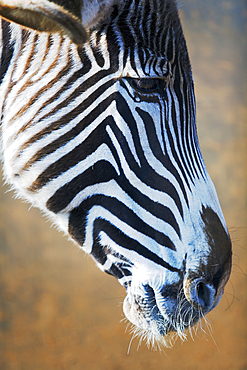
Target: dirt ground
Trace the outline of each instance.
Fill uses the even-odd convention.
[[[247,370],[247,309],[247,177],[247,138],[246,79],[247,47],[246,34],[247,6],[245,0],[184,0],[180,7],[181,17],[193,68],[196,90],[198,131],[202,150],[207,167],[216,187],[233,242],[233,265],[231,277],[221,302],[208,317],[212,327],[212,335],[205,324],[194,337],[183,343],[178,340],[173,349],[168,349],[162,353],[150,351],[143,343],[138,350],[138,340],[134,338],[128,355],[127,353],[131,337],[125,330],[127,324],[120,322],[123,317],[122,304],[125,292],[115,279],[99,271],[92,260],[49,225],[36,209],[29,210],[29,206],[13,198],[6,185],[0,188],[0,370],[7,370],[68,370],[144,370],[148,369],[191,370]]]

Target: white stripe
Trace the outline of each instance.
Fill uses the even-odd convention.
[[[120,174],[118,166],[108,146],[104,143],[98,147],[95,152],[89,155],[83,160],[78,163],[67,171],[63,173],[59,176],[41,188],[42,189],[36,193],[35,198],[42,199],[42,203],[47,201],[57,190],[63,186],[68,183],[91,167],[93,167],[98,161],[103,160],[109,162],[113,166],[115,170],[118,175]],[[70,210],[75,207],[70,208],[66,207],[65,212]],[[93,194],[91,191],[91,195]]]
[[[19,86],[20,84],[19,82],[21,78],[22,78],[24,74],[26,76],[26,65],[27,61],[30,57],[33,51],[33,49],[34,39],[36,34],[35,32],[31,32],[28,37],[24,45],[25,45],[22,49],[20,54],[18,58],[18,62],[16,64],[14,72],[12,76],[12,82],[15,83],[15,87]],[[29,73],[27,73],[28,76],[30,72]]]

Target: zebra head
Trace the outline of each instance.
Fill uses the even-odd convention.
[[[20,146],[16,149],[16,144],[4,133],[7,105],[3,107],[3,142],[5,146],[5,172],[9,180],[22,195],[43,210],[87,252],[92,255],[100,269],[116,277],[125,288],[127,293],[123,306],[126,317],[148,341],[156,341],[168,346],[168,334],[177,333],[182,337],[185,329],[191,327],[218,304],[231,270],[231,243],[215,189],[204,164],[197,139],[193,80],[187,49],[174,0],[167,0],[17,1],[0,2],[0,13],[6,18],[40,31],[62,32],[69,36],[79,47],[58,35],[36,34],[36,48],[46,42],[46,55],[59,43],[61,50],[67,50],[65,56],[57,53],[55,57],[67,60],[48,88],[52,90],[57,83],[57,91],[45,102],[43,95],[30,101],[29,110],[39,99],[49,113],[48,118],[39,111],[40,119],[33,117],[29,126],[23,121],[23,129],[18,131]],[[40,62],[33,46],[31,58],[42,65],[47,57]],[[20,122],[21,108],[11,122]],[[34,81],[37,87],[43,75]],[[25,89],[32,84],[25,79]],[[25,39],[33,37],[33,32],[29,32]],[[20,47],[22,57],[25,53],[24,47]],[[26,139],[20,139],[26,130]]]

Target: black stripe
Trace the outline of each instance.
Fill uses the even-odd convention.
[[[115,264],[116,263],[112,264],[109,270],[105,270],[105,272],[117,278],[118,279],[120,279],[124,276],[130,276],[133,274],[125,267],[129,267],[123,264],[119,263]]]
[[[6,73],[9,66],[9,64],[13,55],[14,49],[14,44],[10,42],[10,26],[9,22],[8,22],[3,19],[1,19],[2,25],[2,32],[3,46],[2,53],[0,56],[0,85]]]

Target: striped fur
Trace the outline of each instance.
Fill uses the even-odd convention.
[[[205,167],[199,147],[196,130],[194,89],[189,59],[175,3],[171,0],[130,0],[117,3],[111,8],[111,15],[88,31],[89,40],[79,47],[59,34],[38,33],[21,29],[18,25],[1,20],[1,83],[2,139],[5,177],[19,195],[41,209],[59,228],[67,233],[88,253],[92,255],[101,269],[116,277],[127,291],[124,307],[126,317],[142,331],[152,343],[155,339],[168,346],[166,335],[175,331],[183,338],[183,331],[195,323],[218,303],[229,275],[231,262],[231,243],[215,190]]]

